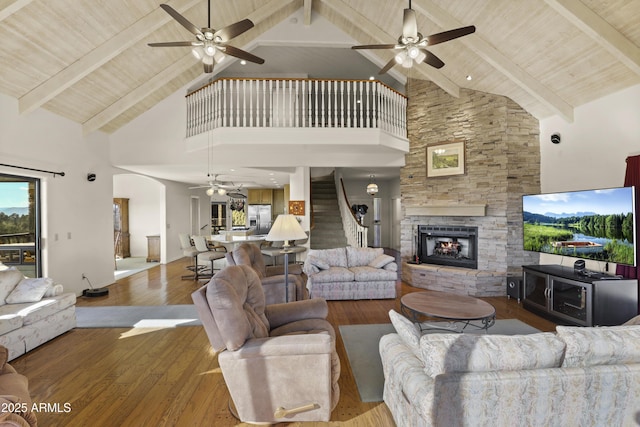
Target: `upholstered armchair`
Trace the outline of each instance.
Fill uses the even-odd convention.
[[[306,288],[306,275],[303,273],[302,268],[299,264],[290,264],[288,267],[289,274],[288,285],[288,298],[285,297],[285,285],[284,266],[280,265],[276,266],[266,266],[263,255],[259,246],[251,243],[242,243],[226,254],[227,265],[247,265],[255,270],[262,282],[264,289],[267,304],[272,304],[290,301],[302,300],[308,298],[308,291]]]
[[[325,318],[328,312],[326,300],[314,299],[266,306],[262,284],[256,272],[247,265],[226,267],[215,275],[208,284],[193,293],[192,297],[212,347],[218,354],[218,361],[233,403],[234,413],[243,423],[266,423],[316,421],[329,421],[331,412],[338,403],[339,395],[338,379],[340,374],[340,364],[335,348],[335,330]]]

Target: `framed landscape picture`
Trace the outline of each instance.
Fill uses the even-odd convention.
[[[447,143],[439,144],[427,147],[427,177],[435,177],[455,175],[460,175],[465,173],[465,142],[455,142],[453,143]]]

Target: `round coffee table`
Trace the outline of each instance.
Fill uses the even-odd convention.
[[[421,330],[428,329],[439,329],[456,332],[462,332],[468,325],[487,331],[495,322],[495,308],[487,302],[474,297],[435,291],[425,291],[423,292],[415,292],[404,295],[401,299],[401,312],[410,319],[420,325]],[[418,323],[421,317],[440,319],[448,321],[449,325],[422,323]],[[462,323],[461,329],[457,326]]]

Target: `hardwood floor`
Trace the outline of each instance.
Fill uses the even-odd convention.
[[[202,327],[180,327],[169,329],[75,329],[10,362],[18,371],[28,377],[33,402],[48,405],[37,415],[40,426],[229,426],[244,425],[231,416],[228,409],[229,396],[221,372]],[[109,287],[109,296],[101,298],[78,298],[77,306],[192,304],[190,294],[201,285],[179,279],[190,260],[185,259],[162,265],[120,280]],[[392,426],[393,420],[384,402],[364,403],[360,400],[342,340],[338,337],[337,348],[342,367],[340,380],[341,398],[330,423],[305,423],[305,425]],[[388,312],[392,308],[399,312],[399,297],[395,300],[329,301],[329,321],[336,327],[346,324],[389,323]],[[527,311],[513,299],[495,297],[484,299],[496,307],[497,318],[517,318],[543,331],[553,331],[556,325]],[[398,295],[421,290],[399,282]]]

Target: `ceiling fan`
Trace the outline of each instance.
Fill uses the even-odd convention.
[[[475,26],[467,26],[435,34],[425,37],[417,31],[417,24],[415,12],[411,7],[411,0],[409,0],[409,8],[404,10],[402,35],[398,39],[397,44],[381,44],[352,46],[352,49],[391,49],[399,51],[394,58],[387,63],[379,72],[379,74],[384,74],[395,65],[399,64],[406,68],[410,68],[414,62],[418,63],[423,62],[428,64],[438,69],[442,68],[446,64],[435,55],[427,50],[426,47],[452,40],[475,32]]]
[[[188,188],[191,189],[207,188],[207,194],[211,196],[216,192],[221,195],[225,195],[227,192],[227,190],[235,189],[237,187],[230,181],[221,181],[217,179],[218,175],[216,174],[213,180],[209,181],[206,185],[201,185]]]
[[[220,63],[228,55],[259,64],[266,62],[261,58],[243,50],[227,44],[232,39],[251,29],[254,25],[251,20],[245,19],[218,30],[211,29],[211,4],[210,0],[208,2],[208,20],[207,27],[202,28],[198,28],[170,6],[166,4],[160,4],[160,7],[164,10],[179,23],[196,37],[196,41],[187,41],[148,43],[150,47],[192,47],[192,52],[194,56],[202,61],[205,73],[212,73],[216,63]]]

